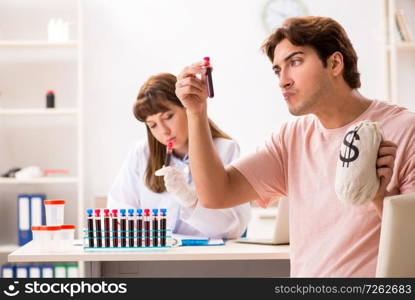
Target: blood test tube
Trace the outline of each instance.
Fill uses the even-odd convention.
[[[93,226],[94,220],[93,215],[93,211],[92,209],[88,209],[87,212],[87,218],[88,234],[87,232],[88,239],[88,243],[89,247],[94,247],[94,224]]]
[[[112,227],[113,247],[118,247],[118,211],[117,209],[113,209],[112,212]]]
[[[110,214],[109,216],[110,210],[108,209],[104,209],[104,227],[105,243],[105,247],[110,247]]]
[[[97,244],[97,247],[102,247],[102,233],[101,220],[100,209],[95,209],[95,228]]]
[[[159,223],[158,216],[158,209],[153,209],[152,212],[153,212],[152,219],[152,233],[153,245],[154,247],[158,247],[158,236],[159,230],[158,221]]]
[[[146,247],[150,247],[150,210],[148,209],[144,209],[144,214],[143,221],[144,225],[145,241],[145,245]]]
[[[214,97],[214,93],[212,75],[212,68],[210,64],[210,59],[211,58],[207,57],[202,58],[204,59],[206,71],[206,82],[208,93],[209,98],[213,98]]]
[[[120,237],[121,235],[121,247],[126,247],[126,233],[127,229],[126,222],[126,209],[120,209],[120,216],[121,232]]]
[[[129,247],[134,247],[134,228],[135,222],[134,213],[134,209],[128,209],[128,221],[129,243]]]
[[[174,141],[173,140],[169,140],[171,141],[168,141],[166,148],[166,155],[164,165],[166,167],[170,165],[172,154],[173,145]]]
[[[142,247],[143,226],[143,222],[142,209],[137,209],[137,245],[138,247]]]
[[[167,227],[167,220],[166,213],[167,209],[163,208],[161,209],[160,210],[161,214],[160,219],[160,234],[161,238],[160,239],[160,243],[162,247],[166,246],[166,239],[167,231],[166,233]]]

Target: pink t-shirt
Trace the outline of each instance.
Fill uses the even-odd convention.
[[[375,277],[381,221],[372,203],[362,206],[347,206],[338,200],[335,191],[336,163],[339,157],[341,143],[348,127],[354,123],[363,120],[378,121],[383,132],[383,138],[398,144],[393,177],[388,188],[397,186],[402,194],[415,191],[415,114],[404,108],[378,101],[373,101],[367,110],[355,120],[340,128],[332,129],[325,129],[314,115],[301,117],[292,122],[283,125],[280,131],[272,135],[271,139],[255,153],[231,164],[241,172],[260,196],[259,205],[265,206],[278,196],[289,195],[289,209],[291,276],[296,277]]]

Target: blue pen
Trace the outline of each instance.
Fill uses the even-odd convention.
[[[181,241],[181,245],[184,246],[199,246],[208,245],[208,240],[204,239],[196,240],[198,239],[182,239]]]

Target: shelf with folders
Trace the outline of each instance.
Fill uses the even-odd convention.
[[[32,116],[30,115],[37,116],[44,116],[65,115],[71,115],[75,116],[80,112],[76,109],[62,108],[58,109],[54,108],[47,108],[19,109],[8,109],[0,108],[0,116]]]
[[[84,230],[83,241],[85,251],[138,250],[150,250],[171,248],[173,244],[171,230],[167,228],[166,209],[160,209],[160,215],[157,209],[153,209],[150,217],[150,209],[127,209],[112,209],[110,213],[110,209],[87,209],[87,224],[88,228]]]
[[[7,178],[0,178],[0,184],[9,184],[13,185],[20,184],[55,184],[74,183],[78,183],[79,181],[78,177],[64,177],[48,178],[42,177],[44,178],[25,179]]]
[[[58,42],[54,42],[39,40],[1,40],[0,43],[0,49],[3,48],[58,48],[70,48],[79,46],[77,41]]]

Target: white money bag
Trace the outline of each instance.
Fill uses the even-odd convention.
[[[366,204],[374,198],[378,190],[380,183],[377,173],[376,163],[379,147],[382,139],[382,135],[378,123],[369,121],[362,121],[353,125],[348,128],[340,146],[340,152],[336,168],[335,191],[339,200],[346,204],[361,205]]]

